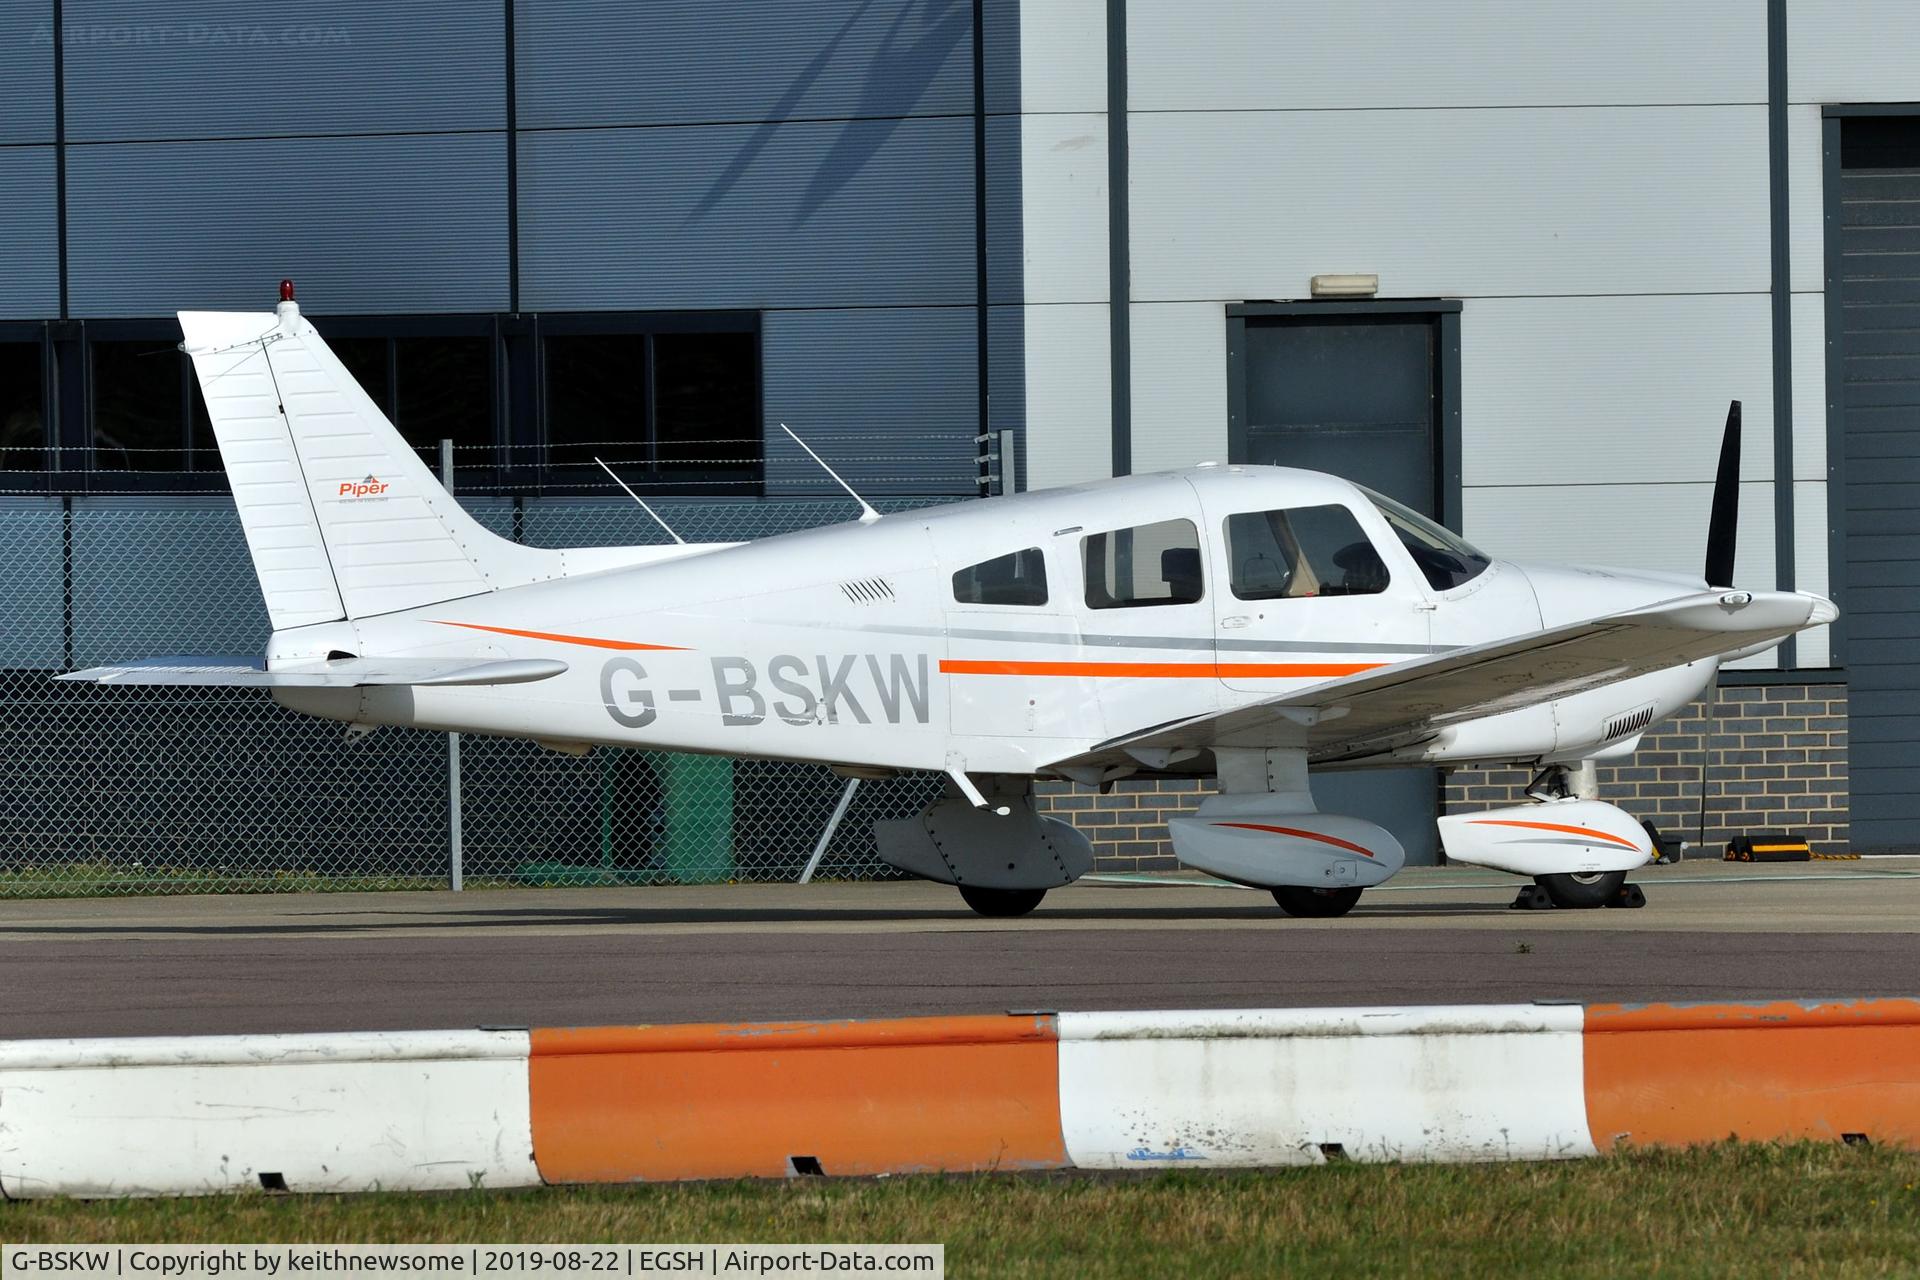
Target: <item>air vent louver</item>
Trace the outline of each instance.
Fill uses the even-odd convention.
[[[882,577],[846,581],[840,584],[840,589],[849,601],[862,605],[874,605],[894,602],[896,598],[890,584]]]

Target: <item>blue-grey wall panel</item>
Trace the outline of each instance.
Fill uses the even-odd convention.
[[[767,492],[774,497],[833,492],[836,487],[778,428],[786,422],[863,494],[972,494],[976,492],[977,366],[975,311],[970,307],[935,309],[872,309],[768,313],[763,322],[763,398],[767,435]]]
[[[319,313],[503,310],[507,304],[504,138],[501,134],[445,134],[381,138],[290,139],[213,143],[110,144],[68,149],[70,300],[74,314],[87,317],[165,315],[177,309],[271,309],[278,279],[293,276],[308,310]]]
[[[0,319],[57,318],[59,301],[55,162],[53,146],[0,147]]]
[[[0,9],[0,116],[0,144],[29,142],[50,143],[55,138],[52,87],[53,47],[52,7],[50,0],[15,0]]]
[[[1020,0],[983,0],[985,108],[989,113],[1017,113],[1020,109],[1020,69],[1021,63]],[[1039,0],[1046,4],[1053,0]]]
[[[986,122],[986,215],[989,303],[1016,304],[1025,301],[1022,184],[1021,122],[1019,116],[991,116]]]
[[[516,13],[518,117],[522,126],[748,122],[965,113],[972,110],[971,0],[727,0],[652,0],[642,5],[626,0],[521,0]]]
[[[990,364],[989,419],[992,430],[1024,429],[1026,421],[1026,399],[1024,357],[1024,331],[1025,307],[1018,305],[989,307],[989,356]]]
[[[857,515],[857,508],[836,489],[834,497],[781,501],[654,498],[648,501],[683,538],[692,543],[748,541],[845,521]],[[662,545],[669,540],[656,524],[623,495],[616,502],[601,498],[527,498],[525,504],[526,543],[547,548],[587,546]],[[875,499],[876,507],[884,513],[938,504],[943,499]]]
[[[63,517],[59,498],[0,498],[0,566],[0,668],[60,669],[63,653]]]
[[[103,141],[501,128],[505,121],[505,32],[502,0],[346,0],[262,5],[253,0],[198,0],[191,6],[156,6],[149,0],[66,0],[67,135],[70,140]]]
[[[746,126],[534,132],[521,137],[519,182],[522,306],[531,310],[971,303],[974,293],[972,122],[969,118]]]
[[[128,658],[182,654],[233,654],[261,652],[270,628],[239,519],[229,498],[127,498],[123,499],[75,499],[73,520],[74,644],[76,665],[82,667]]]

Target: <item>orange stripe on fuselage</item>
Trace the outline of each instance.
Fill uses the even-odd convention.
[[[1602,841],[1622,847],[1638,851],[1639,847],[1629,841],[1613,835],[1587,828],[1568,825],[1530,821],[1481,819],[1470,821],[1475,825],[1492,825],[1532,829],[1577,835]]]
[[[597,648],[627,651],[685,651],[683,647],[642,643],[610,639],[491,626],[460,622],[434,620],[436,624],[518,637]]]
[[[1038,676],[1064,677],[1253,679],[1262,678],[1323,678],[1353,675],[1387,665],[1382,663],[1262,663],[1039,661],[945,659],[939,662],[939,671],[951,675]]]
[[[1211,825],[1266,832],[1320,842],[1359,853],[1370,858],[1377,857],[1373,852],[1355,843],[1333,836],[1311,831],[1267,824],[1243,822],[1216,822]]]

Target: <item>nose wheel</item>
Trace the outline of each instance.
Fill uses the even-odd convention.
[[[1326,889],[1295,886],[1279,886],[1271,890],[1275,902],[1287,915],[1299,918],[1334,918],[1346,915],[1358,901],[1362,892],[1361,888]]]

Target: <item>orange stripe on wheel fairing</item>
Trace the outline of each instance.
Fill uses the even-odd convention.
[[[1067,1167],[1059,1107],[1058,1041],[1052,1016],[923,1018],[865,1022],[599,1028],[532,1031],[529,1073],[535,1161],[548,1183],[785,1176],[790,1155],[814,1155],[828,1175],[869,1175],[921,1171]]]
[[[1316,841],[1359,853],[1371,859],[1377,857],[1373,852],[1359,845],[1334,836],[1306,830],[1266,824],[1242,822],[1216,822],[1211,825],[1259,831]]]
[[[566,634],[535,631],[460,622],[436,620],[437,624],[517,637],[606,649],[628,651],[686,651],[680,646],[659,645]]]
[[[1604,842],[1640,852],[1639,847],[1630,841],[1613,835],[1588,828],[1569,825],[1531,821],[1479,819],[1469,821],[1475,825],[1490,825],[1541,830],[1576,835]]]
[[[1131,678],[1203,678],[1210,679],[1325,678],[1355,675],[1385,665],[1380,663],[1253,663],[1046,661],[941,659],[938,670],[950,675],[1045,676]]]
[[[1852,1001],[1682,1005],[1589,1005],[1583,1038],[1583,1070],[1589,1126],[1595,1145],[1604,1152],[1617,1146],[1679,1145],[1726,1140],[1836,1139],[1859,1132],[1878,1144],[1920,1145],[1920,1001],[1912,998]]]

